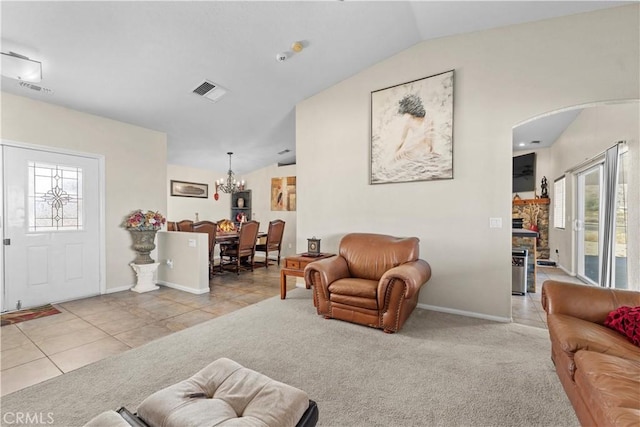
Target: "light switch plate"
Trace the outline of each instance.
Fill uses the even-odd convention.
[[[499,218],[489,218],[489,227],[492,228],[502,228],[502,218],[497,217]]]
[[[194,239],[188,239],[188,246],[191,247],[195,248],[196,246],[196,240]]]

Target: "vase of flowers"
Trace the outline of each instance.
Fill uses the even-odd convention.
[[[137,255],[133,263],[136,264],[151,264],[155,262],[149,255],[152,250],[155,249],[155,236],[158,230],[165,224],[166,220],[159,212],[150,211],[144,212],[139,209],[130,213],[123,222],[122,226],[129,231],[132,237],[133,243],[132,247],[136,251]]]

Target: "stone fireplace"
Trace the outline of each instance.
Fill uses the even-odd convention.
[[[529,199],[513,200],[512,209],[512,218],[523,218],[523,229],[531,229],[531,225],[537,225],[539,236],[537,240],[536,253],[536,259],[548,260],[550,258],[549,237],[549,216],[550,198],[537,198],[535,199]],[[517,247],[527,246],[522,237],[513,237],[512,246]]]

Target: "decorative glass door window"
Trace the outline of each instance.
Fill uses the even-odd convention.
[[[28,163],[28,229],[31,232],[77,230],[83,230],[83,220],[82,168],[72,167],[61,165],[55,165],[33,162]]]

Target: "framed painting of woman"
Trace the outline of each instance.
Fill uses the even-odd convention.
[[[454,70],[371,92],[371,132],[370,163],[370,184],[391,183],[448,179],[453,179],[453,85]]]

